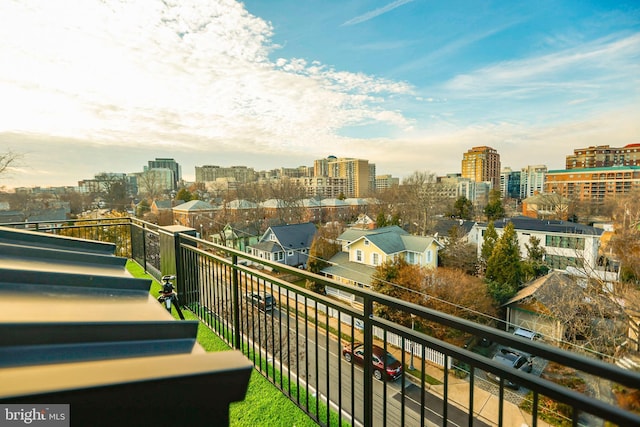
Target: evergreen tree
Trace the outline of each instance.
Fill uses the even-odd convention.
[[[520,256],[520,250],[517,237],[513,223],[509,222],[504,228],[504,232],[496,243],[493,251],[487,262],[486,274],[485,277],[488,282],[489,292],[500,305],[516,294],[522,282],[522,268]]]
[[[484,234],[483,239],[483,243],[481,249],[481,259],[486,263],[490,257],[493,251],[495,246],[498,239],[498,235],[495,229],[493,221],[490,221]]]
[[[489,192],[489,201],[484,210],[486,216],[488,221],[493,221],[504,217],[505,211],[502,203],[500,190],[494,189]]]
[[[544,256],[546,252],[544,248],[540,244],[540,239],[534,236],[530,236],[529,243],[524,243],[527,250],[527,260],[522,264],[523,270],[523,280],[528,281],[547,274],[549,270],[548,266],[544,262]]]
[[[387,221],[385,212],[381,210],[378,214],[376,218],[376,227],[379,228],[385,227],[387,225]]]
[[[463,219],[468,220],[472,219],[473,207],[473,203],[464,196],[460,196],[455,202],[453,208],[453,216]]]
[[[175,197],[176,200],[181,200],[184,202],[188,202],[195,199],[194,195],[188,190],[185,188],[181,188],[177,193]]]

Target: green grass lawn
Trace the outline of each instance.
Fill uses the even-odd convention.
[[[231,404],[230,409],[230,425],[235,427],[252,426],[317,426],[315,422],[258,372],[254,370],[251,377],[246,396],[244,401]],[[227,351],[231,348],[205,325],[200,323],[197,336],[197,342],[207,351]],[[143,269],[135,262],[129,261],[126,268],[135,277],[153,279],[153,277],[145,273]],[[158,295],[160,285],[154,278],[150,291],[154,297]],[[193,314],[185,309],[184,314],[186,320],[198,320]],[[177,314],[174,309],[173,314],[177,319]],[[332,418],[332,424],[338,420]]]

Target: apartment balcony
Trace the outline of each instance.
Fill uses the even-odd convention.
[[[19,362],[32,353],[25,368],[47,373],[40,382],[47,385],[47,403],[67,403],[83,393],[70,394],[68,383],[53,381],[56,368],[99,363],[99,368],[117,371],[116,364],[139,362],[146,357],[180,357],[183,376],[192,378],[189,369],[202,370],[210,387],[189,383],[187,396],[174,403],[174,412],[196,414],[210,410],[216,366],[242,383],[246,378],[246,366],[251,366],[273,384],[275,393],[283,393],[318,425],[409,426],[457,425],[476,426],[601,425],[640,426],[640,416],[594,394],[570,389],[541,374],[551,365],[571,369],[594,386],[638,390],[640,374],[618,366],[409,303],[261,259],[196,238],[195,231],[184,227],[160,227],[134,219],[127,219],[80,221],[64,224],[8,224],[0,228],[2,288],[19,287],[27,269],[38,270],[38,260],[55,259],[49,263],[40,263],[46,274],[38,274],[37,286],[28,286],[27,301],[34,309],[6,311],[0,318],[1,336],[14,336],[13,341],[0,344],[0,377],[19,374],[25,367]],[[174,273],[182,305],[236,351],[230,352],[234,365],[190,363],[196,358],[216,355],[202,352],[193,341],[192,323],[161,318],[167,314],[148,292],[148,284],[121,277],[117,293],[105,290],[122,267],[100,267],[95,258],[85,254],[80,267],[68,249],[34,243],[41,234],[108,243],[112,259],[133,259],[155,278]],[[375,315],[375,307],[404,312],[407,319],[424,319],[451,329],[478,342],[534,356],[530,370],[512,368],[501,361],[416,331],[412,326],[394,323]],[[51,285],[69,291],[68,277],[63,284],[52,272],[51,263],[60,271],[75,269],[77,288],[92,287],[87,304],[67,298],[63,312],[80,313],[77,319],[49,317],[33,318],[51,308]],[[78,330],[100,322],[118,324],[108,341],[117,344],[112,351],[96,351],[95,338],[73,341]],[[356,307],[310,291],[293,283],[308,279],[354,295],[364,303]],[[37,401],[40,391],[20,389],[17,381],[0,385],[0,404]],[[171,343],[135,330],[150,312],[165,326],[185,331],[174,333]],[[128,294],[135,303],[126,311],[128,319],[115,307],[110,317],[93,306],[113,294]],[[140,385],[152,379],[148,377],[119,382],[132,398]],[[29,227],[34,231],[22,234],[23,242],[6,240],[13,232],[6,227]],[[52,361],[34,351],[53,344],[48,354],[60,354],[61,359]],[[194,425],[217,425],[209,415],[189,419]],[[68,332],[53,335],[64,341],[57,342],[41,332],[56,326]],[[141,354],[145,349],[156,352],[158,346],[175,350],[177,354]],[[65,354],[90,354],[93,360],[64,360]],[[393,355],[394,359],[374,360],[376,348]],[[103,389],[92,377],[82,389]],[[356,344],[362,343],[362,364],[356,364]],[[113,408],[112,399],[103,400],[104,413]],[[255,297],[270,294],[269,304]],[[226,405],[243,393],[231,393]],[[264,420],[265,425],[277,425],[277,420]],[[59,352],[60,344],[72,352]],[[38,247],[27,252],[24,246]]]

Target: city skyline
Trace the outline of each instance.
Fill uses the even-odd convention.
[[[135,172],[151,158],[170,157],[182,165],[185,179],[195,181],[195,165],[243,165],[260,170],[303,166],[327,156],[367,159],[377,165],[378,173],[404,177],[419,169],[441,174],[460,172],[463,153],[473,146],[491,146],[500,154],[502,166],[517,169],[541,163],[552,169],[563,169],[566,156],[576,148],[597,145],[623,146],[639,142],[640,9],[636,2],[545,1],[529,3],[457,1],[441,4],[420,0],[319,2],[234,0],[165,2],[157,1],[104,2],[71,0],[64,2],[0,2],[0,62],[9,65],[0,69],[0,149],[24,153],[21,165],[0,179],[0,187],[73,185],[100,172]]]

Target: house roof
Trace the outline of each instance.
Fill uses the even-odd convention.
[[[279,199],[269,199],[259,204],[264,208],[271,208],[275,209],[284,208],[287,206],[285,202],[283,200]]]
[[[172,207],[172,200],[168,199],[163,199],[165,200],[154,200],[153,203],[157,209],[171,209]]]
[[[548,232],[561,233],[578,234],[598,236],[602,234],[603,230],[589,226],[571,222],[558,220],[543,220],[522,216],[521,216],[494,221],[494,228],[499,229],[504,228],[508,223],[512,222],[516,230],[524,230]],[[481,227],[486,227],[488,223],[477,223]]]
[[[174,211],[185,211],[189,212],[198,211],[210,211],[216,209],[212,205],[208,203],[201,200],[191,200],[191,201],[178,205],[173,208]]]
[[[67,219],[67,210],[63,207],[58,207],[60,208],[46,209],[39,210],[28,215],[27,221],[63,221]]]
[[[302,206],[305,207],[309,208],[320,207],[322,202],[316,199],[311,199],[307,198],[302,200]]]
[[[339,252],[328,261],[333,264],[321,270],[322,273],[329,275],[345,278],[364,285],[371,286],[372,278],[376,268],[363,264],[349,261],[349,255],[345,252]]]
[[[344,231],[338,238],[338,240],[346,241],[351,242],[355,241],[363,236],[368,236],[374,234],[382,234],[391,232],[398,235],[409,234],[409,233],[399,227],[394,225],[395,226],[390,226],[373,229],[350,228]]]
[[[269,252],[273,253],[282,251],[282,247],[275,242],[271,241],[263,241],[251,245],[252,248],[257,249],[264,252]]]
[[[550,306],[551,307],[566,303],[568,301],[587,301],[591,304],[594,298],[598,298],[600,303],[613,313],[619,308],[608,298],[587,291],[585,287],[586,282],[584,278],[578,277],[559,270],[554,270],[548,274],[532,281],[504,304],[503,306],[526,303],[527,299],[534,299],[544,307]]]
[[[386,254],[392,254],[405,251],[418,252],[424,252],[434,241],[437,245],[442,246],[439,242],[432,237],[418,236],[414,236],[397,226],[389,226],[371,230],[351,228],[342,233],[337,239],[352,243],[365,238],[372,243]]]
[[[365,206],[369,204],[369,203],[366,199],[358,198],[348,198],[344,200],[345,203],[349,205],[356,205]]]
[[[451,229],[456,225],[462,232],[462,236],[469,234],[476,223],[475,221],[462,220],[456,219],[443,219],[438,220],[435,224],[434,229],[434,233],[438,236],[448,236]]]
[[[227,203],[226,207],[229,209],[254,209],[258,207],[257,203],[252,202],[242,199],[237,199]]]
[[[532,297],[540,298],[544,299],[544,293],[548,292],[548,288],[545,292],[542,291],[545,287],[554,289],[554,291],[559,291],[563,286],[575,283],[575,279],[569,275],[560,271],[554,270],[546,275],[535,279],[528,284],[523,288],[503,305],[508,305],[519,302],[527,298]]]
[[[320,203],[322,207],[335,207],[348,206],[348,204],[344,201],[340,199],[334,198],[329,198],[325,199],[322,199]]]
[[[406,251],[417,252],[421,253],[426,251],[433,242],[441,248],[444,246],[433,237],[425,236],[403,235],[401,237]]]
[[[272,226],[264,235],[265,236],[269,233],[269,230],[274,233],[279,243],[285,249],[290,249],[309,248],[316,233],[316,228],[313,223],[307,222],[307,223],[283,225]]]
[[[365,236],[363,236],[356,241],[363,239],[367,239],[385,253],[390,254],[401,252],[405,249],[405,245],[401,236],[401,235],[388,231],[390,232],[372,234]]]

